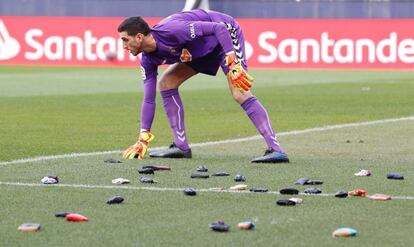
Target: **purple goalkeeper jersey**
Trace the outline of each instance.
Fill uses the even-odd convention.
[[[156,83],[158,74],[157,70],[159,65],[163,64],[186,63],[205,57],[209,54],[218,49],[225,53],[230,52],[234,50],[232,39],[228,30],[228,26],[240,28],[232,17],[218,12],[201,10],[194,10],[178,13],[167,17],[157,24],[151,29],[151,33],[156,42],[157,50],[150,53],[142,52],[141,63],[141,67],[144,83],[144,97],[141,110],[141,129],[150,130],[153,120],[155,112]]]

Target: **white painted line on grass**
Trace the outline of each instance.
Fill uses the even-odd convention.
[[[325,131],[329,130],[372,125],[387,123],[391,123],[403,121],[414,121],[414,116],[409,116],[398,118],[386,119],[364,122],[350,123],[346,124],[330,125],[322,127],[304,129],[278,133],[277,136],[285,136],[305,134],[308,133]],[[42,156],[31,158],[0,162],[0,167],[15,164],[19,164],[35,162],[58,159],[83,157],[90,156],[112,154],[117,153],[121,153],[121,150],[116,150],[112,151],[105,151],[85,153],[76,153],[57,155],[46,156]],[[248,137],[243,138],[230,139],[219,141],[215,141],[199,143],[191,144],[190,147],[203,147],[207,146],[241,142],[255,140],[263,138],[259,135]],[[150,151],[159,150],[168,147],[158,147],[156,148],[151,148]]]
[[[97,155],[101,155],[117,153],[122,152],[117,150],[118,151],[103,151],[99,152],[83,153],[75,153],[58,155],[44,156],[40,156],[32,158],[23,159],[19,159],[11,161],[2,162],[0,163],[0,167],[3,166],[14,164],[19,164],[35,162],[50,160],[68,158],[73,158],[89,156]]]
[[[57,184],[49,185],[38,183],[40,184],[28,183],[4,182],[0,181],[0,185],[9,186],[34,187],[53,188],[53,187],[64,188],[71,188],[94,189],[110,189],[133,190],[160,191],[163,192],[173,191],[182,192],[185,188],[177,188],[155,187],[143,187],[124,185],[98,185],[76,184]],[[198,192],[223,193],[239,193],[262,194],[267,194],[280,195],[280,193],[276,191],[261,192],[252,192],[245,190],[246,191],[225,190],[203,189],[194,189]],[[334,197],[334,194],[325,193],[317,194],[310,194],[300,193],[299,196],[315,196]],[[392,199],[407,200],[414,200],[414,197],[410,196],[392,196]],[[296,195],[285,195],[287,196],[293,197]]]

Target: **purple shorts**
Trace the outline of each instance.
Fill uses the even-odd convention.
[[[219,67],[221,67],[226,76],[228,72],[228,67],[225,63],[225,57],[226,55],[220,45],[217,45],[214,50],[205,56],[201,58],[185,63],[196,71],[200,73],[211,75],[216,75],[218,71]],[[244,42],[245,42],[243,33],[241,29],[237,24],[234,26],[229,23],[225,23],[232,39],[234,51],[236,52],[237,59],[241,62],[242,67],[247,71],[247,66],[246,59]]]

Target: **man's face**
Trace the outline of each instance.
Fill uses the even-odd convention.
[[[133,56],[137,56],[138,54],[142,52],[142,43],[144,35],[140,33],[134,36],[131,36],[125,31],[119,33],[120,37],[123,42],[123,48],[129,51]]]

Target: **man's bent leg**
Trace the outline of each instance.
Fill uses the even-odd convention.
[[[179,88],[180,85],[188,79],[197,74],[197,73],[199,73],[189,66],[183,63],[177,63],[170,65],[163,73],[159,79],[159,87],[160,91],[163,91],[171,89],[175,89]]]
[[[162,98],[165,111],[169,121],[170,126],[173,132],[174,142],[168,150],[150,153],[150,157],[175,158],[192,158],[191,150],[188,144],[184,122],[184,109],[178,90],[178,88],[185,80],[198,73],[190,67],[184,64],[174,64],[169,67],[160,78],[160,91]]]
[[[258,131],[263,137],[265,141],[268,146],[268,149],[263,157],[256,158],[251,162],[261,162],[270,163],[285,162],[289,162],[288,156],[284,152],[278,141],[267,112],[263,105],[260,102],[250,91],[241,92],[237,89],[229,82],[229,87],[234,99],[238,102],[251,120],[254,125]]]
[[[289,162],[288,155],[284,153],[284,152],[278,141],[275,133],[273,129],[267,112],[263,106],[255,96],[252,96],[242,103],[241,105],[259,132],[263,137],[269,148],[265,152],[264,156],[259,157],[252,160],[253,163],[276,163]]]
[[[171,90],[161,91],[161,94],[165,111],[167,115],[171,129],[173,130],[174,142],[177,147],[184,151],[189,150],[189,146],[187,140],[185,129],[184,120],[184,108],[179,94],[178,89],[169,89]]]
[[[263,106],[255,96],[252,96],[242,103],[241,106],[249,117],[256,128],[263,137],[268,146],[272,148],[278,152],[283,153],[283,150],[278,141],[275,133],[273,129],[267,112]]]

